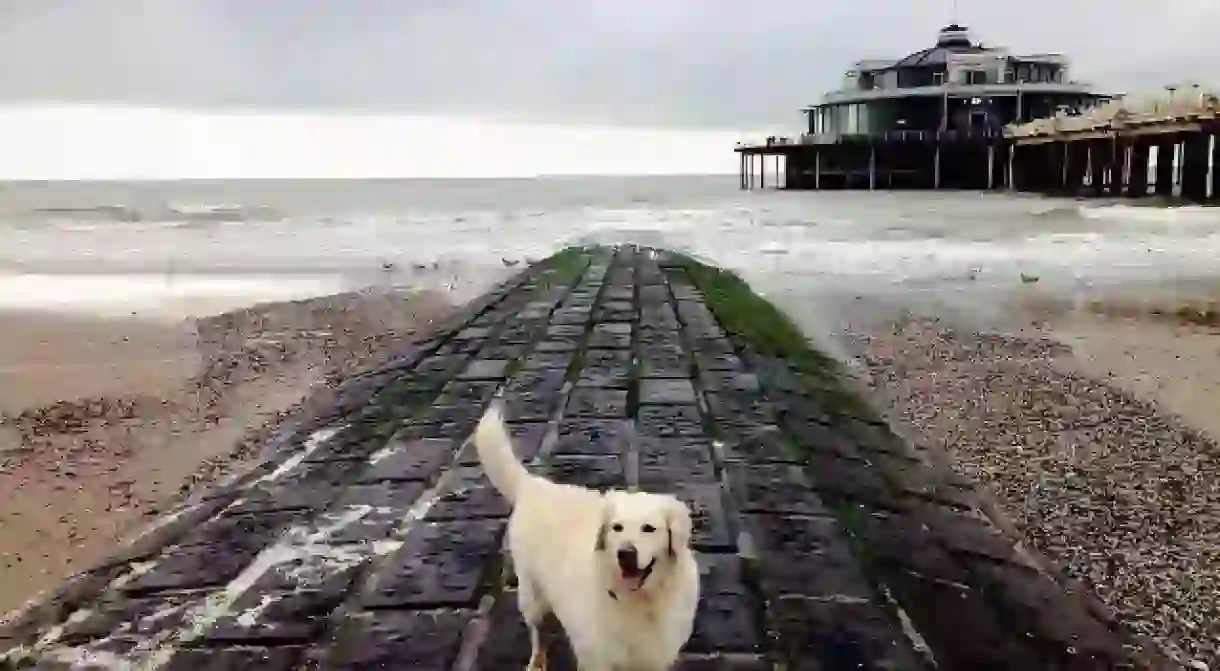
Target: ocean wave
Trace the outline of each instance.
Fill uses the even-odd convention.
[[[1175,224],[1220,224],[1220,208],[1197,206],[1180,206],[1162,207],[1140,206],[1116,204],[1112,205],[1079,208],[1081,216],[1091,219],[1100,219]]]
[[[61,230],[84,231],[103,229],[116,225],[138,229],[171,228],[194,225],[218,223],[241,223],[283,221],[284,215],[272,207],[261,205],[248,206],[221,204],[170,204],[161,206],[145,207],[126,205],[104,205],[84,207],[35,208],[18,217],[26,221],[42,220]]]

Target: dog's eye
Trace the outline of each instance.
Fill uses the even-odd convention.
[[[623,528],[622,524],[614,524],[611,529],[615,532],[622,532]]]
[[[656,528],[652,525],[646,524],[641,527],[641,530],[645,533],[652,533],[656,531]]]

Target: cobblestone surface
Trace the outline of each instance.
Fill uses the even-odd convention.
[[[709,279],[710,270],[680,256],[628,247],[569,250],[531,267],[475,303],[446,329],[383,369],[345,382],[328,413],[291,418],[264,452],[265,462],[163,520],[143,537],[0,629],[1,666],[20,668],[314,669],[408,668],[421,670],[522,668],[530,654],[502,541],[509,509],[486,481],[466,439],[495,390],[504,387],[519,453],[559,481],[677,493],[694,509],[704,597],[680,669],[1019,669],[1024,670],[1141,668],[1110,623],[1092,614],[1081,595],[1069,594],[974,506],[971,483],[933,468],[824,375],[782,359],[775,343],[760,342],[742,322],[736,295]],[[571,655],[555,652],[554,667],[571,668]],[[635,419],[635,436],[618,433],[626,418]]]

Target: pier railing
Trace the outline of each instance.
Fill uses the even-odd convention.
[[[1144,129],[1155,130],[1167,125],[1192,125],[1213,123],[1220,119],[1220,94],[1198,87],[1192,87],[1184,91],[1168,88],[1165,94],[1120,98],[1076,114],[1060,112],[1053,116],[1021,124],[1013,124],[1005,128],[1005,136],[1019,140],[1026,138],[1045,138],[1103,132],[1137,131]]]
[[[826,145],[856,142],[904,143],[909,142],[952,142],[972,140],[988,140],[997,139],[1003,136],[1005,130],[997,127],[987,129],[905,130],[894,130],[858,133],[825,133],[815,134],[805,133],[795,136],[770,136],[760,141],[751,142],[747,141],[737,143],[737,149],[756,150],[769,148],[780,149],[792,146],[815,145]]]

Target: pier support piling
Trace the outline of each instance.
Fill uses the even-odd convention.
[[[1144,142],[1136,141],[1131,148],[1126,195],[1133,198],[1138,198],[1146,196],[1148,191],[1148,175],[1151,149],[1150,145]]]
[[[1155,182],[1155,193],[1159,196],[1167,198],[1173,196],[1175,171],[1174,164],[1174,155],[1177,142],[1176,137],[1170,136],[1162,139],[1157,146],[1157,160]]]
[[[1112,143],[1107,139],[1090,140],[1090,190],[1092,195],[1099,197],[1104,196],[1107,192],[1107,173],[1111,163]]]
[[[1210,196],[1212,200],[1220,200],[1220,135],[1213,135],[1212,158],[1211,189]]]
[[[1116,138],[1110,141],[1110,159],[1108,189],[1108,194],[1113,197],[1120,197],[1124,195],[1124,189],[1126,182],[1126,171],[1129,147],[1126,142]]]
[[[1084,180],[1088,165],[1088,153],[1089,147],[1085,142],[1076,141],[1065,143],[1065,158],[1064,189],[1067,194],[1074,195],[1079,195],[1084,185]]]
[[[1202,132],[1188,134],[1183,140],[1182,161],[1181,195],[1184,199],[1196,202],[1202,202],[1206,200],[1208,187],[1207,180],[1208,170],[1210,137]]]

